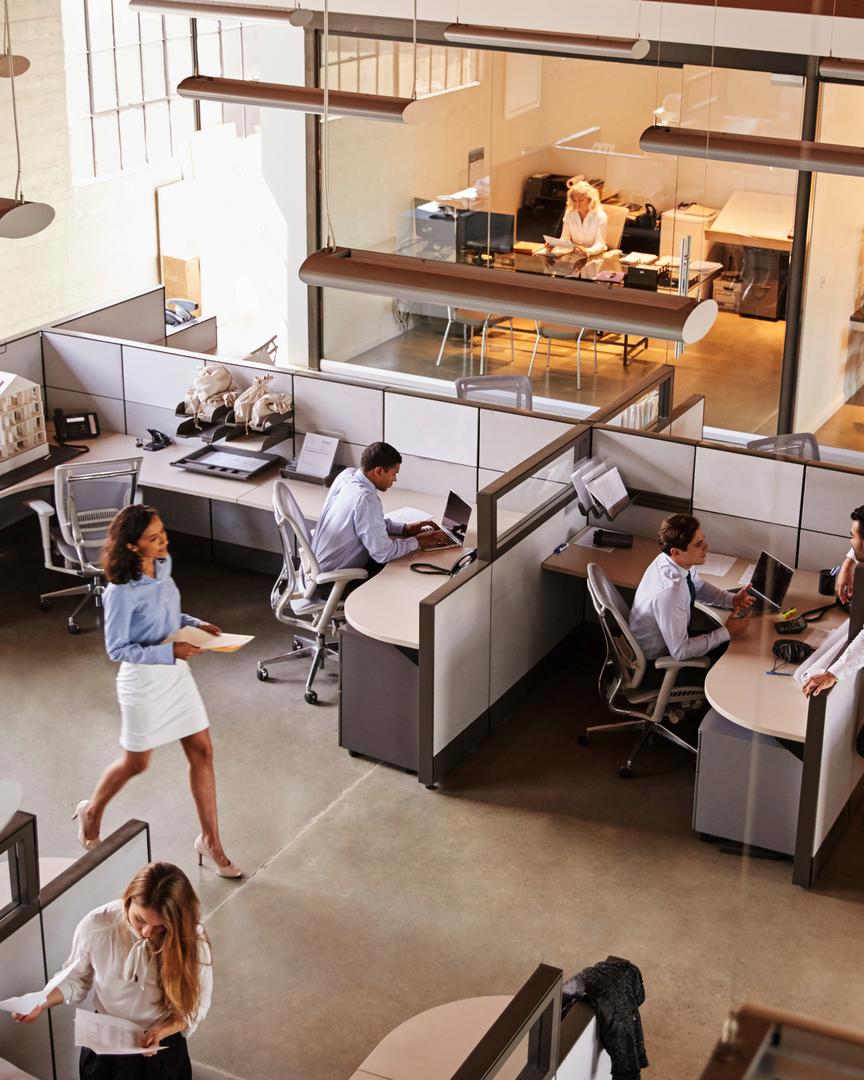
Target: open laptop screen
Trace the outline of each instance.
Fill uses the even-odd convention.
[[[464,542],[471,514],[471,507],[455,493],[451,491],[448,498],[443,517],[442,526],[457,536]]]
[[[784,564],[766,552],[762,550],[750,583],[751,591],[761,598],[767,601],[770,606],[779,609],[788,590],[794,574],[793,569]]]

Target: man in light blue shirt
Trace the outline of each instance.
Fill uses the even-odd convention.
[[[418,549],[440,546],[444,538],[440,531],[432,529],[434,522],[422,521],[406,524],[385,517],[379,493],[390,489],[399,473],[402,459],[398,451],[387,443],[375,442],[363,451],[360,468],[343,470],[332,484],[313,535],[313,551],[323,572],[357,567],[368,569],[370,576],[380,570],[383,565]]]

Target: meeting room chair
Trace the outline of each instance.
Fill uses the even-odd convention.
[[[511,375],[482,375],[478,376],[461,377],[454,380],[458,400],[476,400],[508,405],[520,409],[531,411],[533,407],[533,394],[530,380],[527,376]]]
[[[311,656],[312,660],[305,685],[304,699],[309,704],[317,704],[318,696],[313,685],[318,671],[324,666],[328,653],[337,655],[338,635],[344,620],[343,594],[349,583],[363,581],[368,576],[365,568],[347,568],[325,573],[321,571],[312,549],[312,538],[305,519],[286,481],[278,478],[274,483],[273,496],[274,513],[283,551],[283,566],[271,592],[271,607],[277,620],[293,630],[294,646],[291,652],[257,662],[257,677],[262,681],[269,681],[269,667],[275,664]],[[332,588],[326,599],[319,596],[318,587],[332,582]]]
[[[550,367],[552,340],[576,341],[576,356],[577,390],[581,389],[581,344],[586,334],[592,337],[593,341],[594,365],[595,376],[598,370],[597,341],[597,332],[586,327],[573,326],[535,321],[535,340],[528,371],[528,378],[531,378],[538,347],[542,338],[547,339],[546,362],[546,373]]]
[[[806,460],[821,461],[818,441],[815,435],[811,433],[788,433],[751,441],[746,444],[748,449],[775,456],[786,456],[800,458]]]
[[[463,342],[467,342],[470,350],[469,354],[473,359],[473,338],[475,330],[481,329],[480,374],[484,374],[487,341],[489,329],[507,323],[509,324],[511,362],[515,361],[515,351],[512,316],[498,315],[447,306],[448,320],[435,365],[440,366],[450,331],[454,323],[463,326]]]
[[[105,585],[100,556],[110,523],[119,510],[137,500],[137,489],[142,458],[59,465],[55,470],[55,506],[39,499],[26,504],[38,514],[44,563],[47,569],[82,579],[85,583],[76,587],[40,594],[40,606],[46,611],[55,598],[81,595],[81,600],[67,620],[67,629],[72,635],[81,632],[77,617],[91,597],[97,608],[101,607],[101,598]],[[56,513],[57,525],[52,527],[51,520]],[[54,553],[63,563],[58,566]]]
[[[643,688],[641,684],[648,669],[648,662],[629,628],[629,609],[620,594],[599,565],[592,563],[588,566],[588,592],[599,619],[606,645],[606,655],[598,682],[599,693],[610,712],[629,719],[609,724],[589,726],[577,741],[587,746],[591,735],[609,732],[638,731],[638,738],[625,763],[619,769],[619,775],[626,779],[632,778],[634,761],[645,743],[655,736],[661,736],[692,754],[696,753],[695,748],[672,732],[663,721],[676,722],[689,709],[704,702],[704,687],[677,685],[678,676],[687,668],[706,669],[710,663],[707,658],[695,658],[678,662],[667,656],[654,660],[655,666],[665,673],[660,688]]]

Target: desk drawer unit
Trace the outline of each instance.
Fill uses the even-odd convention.
[[[802,762],[775,738],[754,733],[729,721],[712,709],[703,720],[699,730],[696,791],[694,802],[693,828],[702,834],[744,843],[789,855],[794,854],[802,770]]]

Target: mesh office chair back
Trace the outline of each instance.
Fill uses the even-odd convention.
[[[487,401],[530,411],[533,407],[533,393],[530,380],[527,376],[509,375],[497,376],[482,375],[484,376],[460,377],[455,380],[455,386],[458,399]]]
[[[138,480],[142,461],[141,457],[133,459],[125,459],[58,466],[55,470],[55,507],[59,528],[55,541],[64,558],[77,563],[85,570],[98,571],[100,552],[112,520],[119,510],[136,501]]]
[[[283,569],[271,592],[271,606],[278,619],[288,604],[297,614],[317,606],[323,606],[322,602],[313,599],[320,569],[312,549],[312,537],[304,516],[286,481],[279,479],[274,482],[273,495],[274,513],[283,551]],[[295,541],[297,548],[297,561],[295,564],[294,549]]]
[[[607,658],[601,678],[601,687],[608,702],[621,690],[632,689],[640,685],[647,667],[647,660],[629,628],[629,609],[620,594],[599,565],[591,563],[588,567],[588,591],[598,616],[607,646]],[[615,676],[606,682],[604,678],[611,674]]]
[[[814,461],[820,461],[820,453],[818,441],[814,434],[801,432],[784,434],[751,441],[747,443],[747,449],[757,450],[758,452],[775,456],[789,456]]]

